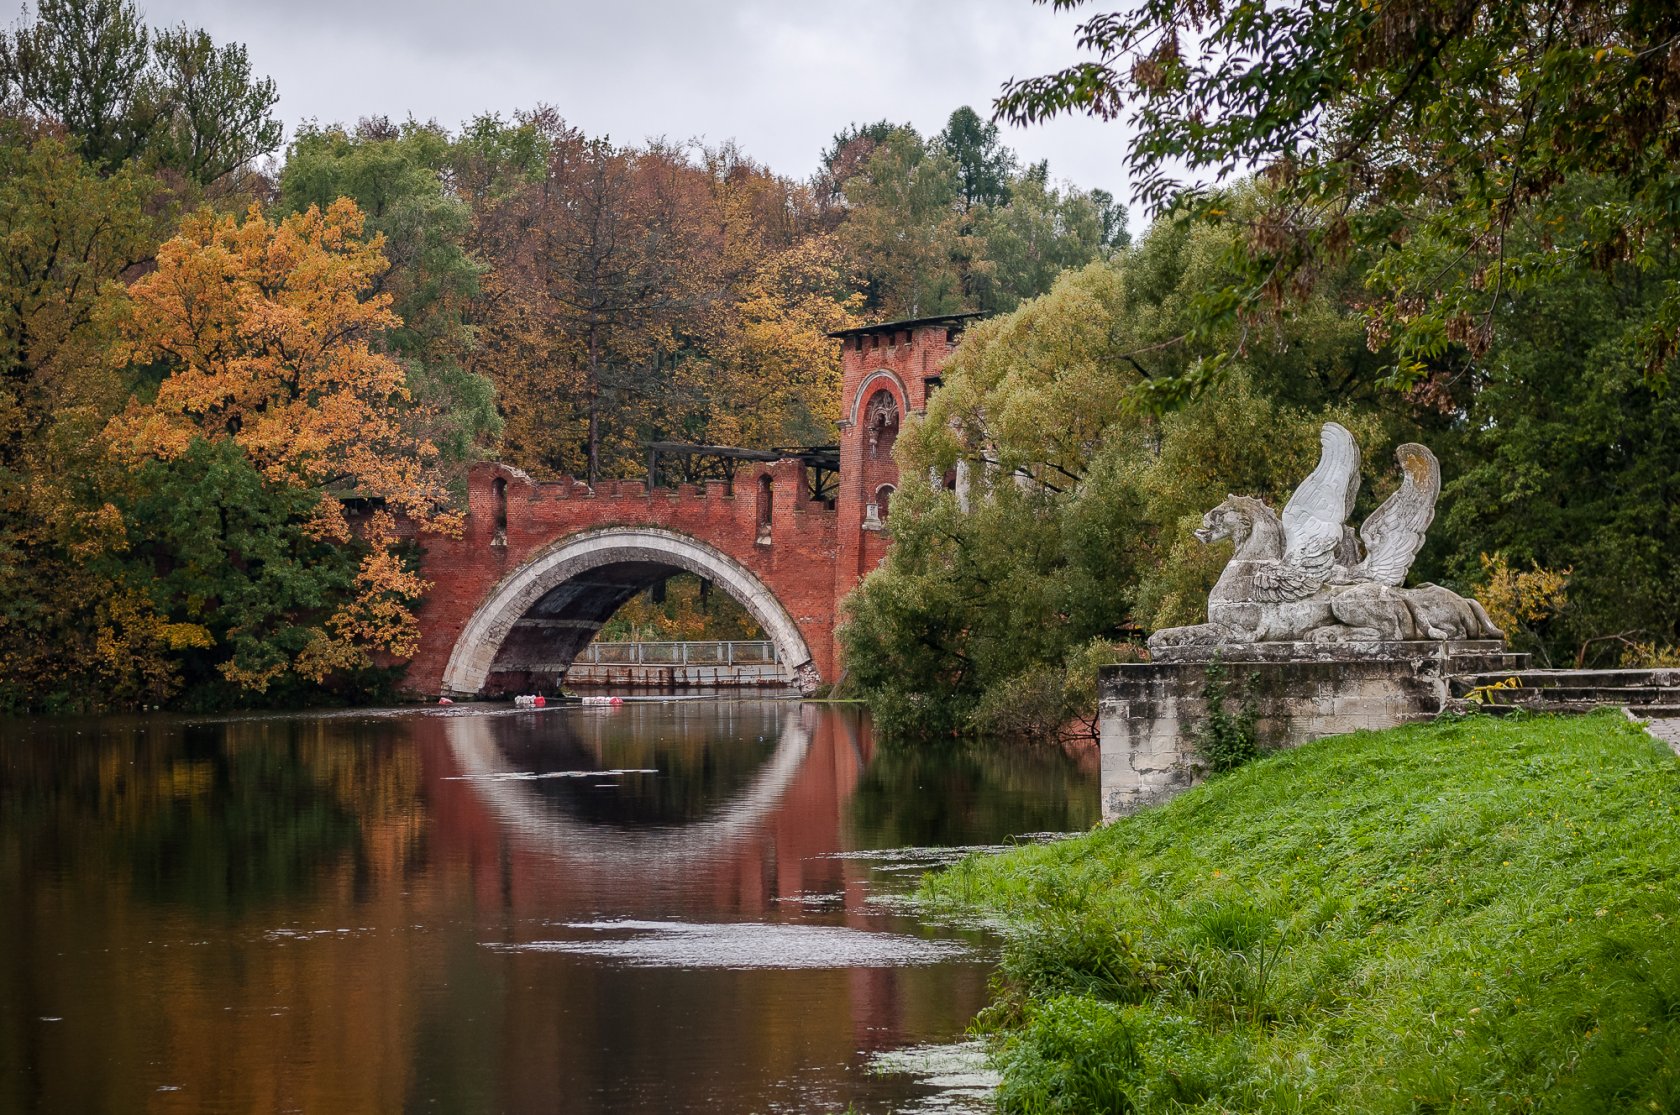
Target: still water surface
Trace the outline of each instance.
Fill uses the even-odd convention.
[[[896,1051],[956,1041],[986,998],[992,944],[977,931],[923,924],[895,901],[943,848],[994,844],[1020,835],[1086,829],[1097,817],[1093,772],[1057,752],[976,751],[936,756],[876,748],[865,716],[845,707],[723,700],[516,712],[487,708],[294,716],[0,721],[0,1112],[786,1112],[944,1110],[960,1100],[913,1072],[880,1071]]]

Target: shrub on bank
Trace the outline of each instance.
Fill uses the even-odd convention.
[[[1008,1112],[1219,1111],[1674,1111],[1680,1099],[1680,762],[1617,713],[1578,718],[1464,719],[1319,741],[1254,763],[1152,810],[1067,842],[968,861],[924,885],[930,901],[999,912],[1015,927],[1004,954],[998,999],[983,1017],[1005,1076],[999,1103]]]

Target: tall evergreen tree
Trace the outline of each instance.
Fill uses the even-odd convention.
[[[970,211],[980,206],[1001,207],[1010,201],[1010,180],[1017,166],[1015,153],[1000,142],[998,125],[984,121],[967,105],[952,112],[944,129],[933,141],[955,164],[959,193],[964,211]]]

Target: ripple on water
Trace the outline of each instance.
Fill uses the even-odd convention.
[[[576,770],[541,772],[494,772],[485,774],[445,776],[442,781],[489,782],[532,781],[551,779],[576,779],[610,777],[635,774],[658,774],[659,770],[652,768],[617,768],[605,770]]]
[[[946,962],[971,955],[969,948],[958,942],[839,927],[754,923],[701,923],[625,920],[567,923],[566,928],[595,934],[587,937],[489,945],[494,950],[510,952],[553,952],[604,958],[639,967],[750,969],[788,969],[908,966]]]
[[[868,862],[874,871],[884,873],[919,873],[950,866],[974,855],[995,855],[1015,850],[1026,844],[1053,843],[1079,834],[1042,832],[1025,834],[1006,844],[987,844],[867,849],[825,853],[815,858]]]

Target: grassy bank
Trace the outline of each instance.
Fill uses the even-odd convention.
[[[1578,718],[1470,719],[1329,739],[1269,758],[1083,838],[963,864],[924,884],[933,902],[1000,913],[1016,927],[1002,964],[1003,993],[981,1023],[996,1029],[1006,1112],[1224,1111],[1680,1111],[1680,761],[1615,713]]]

